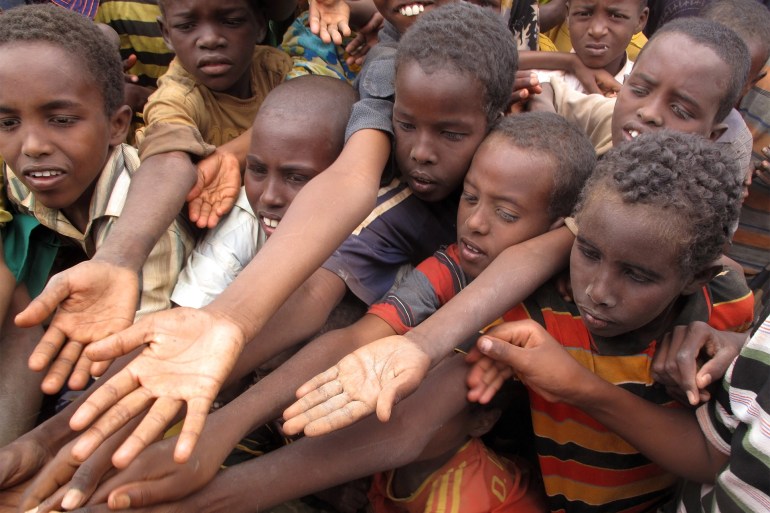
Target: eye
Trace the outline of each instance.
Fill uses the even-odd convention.
[[[692,119],[692,115],[684,108],[677,104],[672,104],[671,108],[675,115],[681,119],[686,120]]]
[[[647,95],[649,91],[646,88],[638,86],[631,85],[629,86],[631,93],[638,97],[643,97]]]
[[[59,116],[54,116],[50,118],[50,122],[55,126],[62,127],[67,127],[75,124],[77,118],[70,116],[65,116],[61,115]]]
[[[223,25],[231,27],[236,27],[240,26],[244,24],[246,20],[244,17],[236,17],[232,18],[225,18],[222,22]]]
[[[400,130],[405,131],[412,131],[415,129],[415,125],[411,123],[396,120],[396,125]]]
[[[286,181],[291,184],[298,185],[303,185],[309,181],[311,177],[301,174],[296,173],[292,173],[286,176]]]
[[[247,172],[256,179],[264,179],[267,174],[267,170],[263,164],[252,162],[247,162],[246,171]]]
[[[578,249],[581,255],[588,260],[593,261],[600,261],[600,256],[599,252],[589,247],[582,245],[578,245]]]
[[[580,10],[576,11],[572,12],[574,13],[570,13],[570,16],[579,17],[586,17],[591,16],[591,11],[587,10]]]
[[[613,19],[620,20],[624,20],[629,19],[629,17],[621,13],[613,12],[615,13],[609,13],[609,17]]]
[[[181,32],[186,32],[192,30],[195,26],[194,22],[182,22],[184,23],[179,23],[172,26],[172,28]]]
[[[447,139],[454,142],[458,142],[464,139],[465,135],[465,134],[457,132],[449,131],[442,131],[442,136]]]
[[[477,203],[478,199],[472,194],[464,190],[461,195],[461,201],[463,201],[468,203],[472,205],[476,203]]]
[[[512,213],[504,209],[499,208],[495,210],[497,214],[504,222],[510,223],[518,221],[519,217]]]
[[[646,276],[632,269],[627,269],[624,273],[628,278],[635,282],[642,284],[651,283],[651,280]]]
[[[9,131],[13,129],[19,125],[20,121],[16,118],[2,118],[0,121],[0,130]]]

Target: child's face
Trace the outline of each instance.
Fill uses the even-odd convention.
[[[244,184],[249,203],[268,237],[272,234],[299,190],[310,180],[331,164],[337,155],[322,134],[314,136],[303,126],[270,116],[258,115],[254,123],[251,144],[244,176]]]
[[[407,62],[401,65],[396,78],[396,93],[393,111],[393,123],[395,135],[395,158],[400,171],[415,195],[424,201],[435,202],[446,198],[460,186],[475,152],[485,135],[487,128],[487,117],[483,107],[483,92],[480,82],[459,72],[442,69],[427,75],[416,62]]]
[[[715,140],[725,128],[715,120],[719,105],[728,87],[729,66],[712,50],[694,43],[688,38],[680,34],[668,34],[649,43],[618,94],[612,120],[612,140],[615,145],[634,138],[641,133],[665,128],[681,132],[699,134]]]
[[[648,15],[648,8],[642,8],[639,0],[570,0],[568,19],[570,35],[573,48],[580,59],[588,67],[598,69],[602,68],[614,75],[620,71],[627,47],[633,35],[643,29]]]
[[[553,163],[543,155],[519,148],[499,136],[493,135],[485,140],[479,148],[465,178],[463,192],[460,200],[457,219],[459,256],[462,269],[469,278],[475,278],[482,271],[506,248],[546,232],[552,222],[547,212],[553,187]]]
[[[381,15],[388,21],[395,26],[399,34],[403,34],[414,22],[422,13],[430,10],[435,7],[454,2],[459,0],[374,0],[375,6]]]
[[[678,259],[684,247],[677,240],[677,228],[671,226],[670,214],[657,207],[642,204],[626,205],[616,193],[599,191],[590,198],[578,217],[579,233],[571,252],[570,271],[573,296],[586,326],[592,334],[603,337],[612,337],[644,328],[654,333],[670,306],[692,282],[692,277],[683,276]]]
[[[265,36],[265,20],[255,13],[245,0],[224,0],[213,2],[202,0],[175,0],[166,2],[163,16],[159,20],[164,38],[167,44],[176,54],[185,70],[194,76],[197,82],[212,90],[241,98],[251,97],[250,77],[252,57],[255,45]]]
[[[87,71],[73,72],[84,66],[73,55],[54,45],[43,42],[25,42],[17,44],[5,44],[0,51],[0,154],[15,173],[41,203],[49,208],[67,210],[73,208],[82,210],[88,208],[93,185],[106,163],[111,146],[119,144],[126,135],[130,114],[127,109],[120,109],[112,116],[106,115],[102,90]]]

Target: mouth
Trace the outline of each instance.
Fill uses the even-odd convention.
[[[623,127],[623,134],[625,140],[632,140],[638,137],[643,132],[636,126],[632,125],[628,125]]]
[[[431,193],[438,187],[438,183],[426,174],[418,171],[414,171],[408,174],[408,183],[413,192],[419,195],[426,195]]]
[[[465,238],[461,238],[460,243],[461,251],[465,254],[467,254],[474,258],[484,257],[486,254],[482,249]]]
[[[22,169],[21,174],[30,188],[38,191],[42,191],[50,189],[54,187],[65,177],[66,173],[64,170],[50,167],[35,166]]]
[[[587,326],[589,330],[599,330],[606,329],[613,322],[609,320],[602,317],[598,316],[590,311],[585,309],[578,305],[582,315],[583,321]]]
[[[273,233],[278,226],[280,222],[281,218],[275,215],[264,212],[259,212],[258,219],[263,228],[268,236]]]
[[[605,44],[597,43],[590,43],[592,44],[587,44],[583,47],[588,55],[596,57],[604,55],[609,49],[609,45]]]
[[[419,3],[413,3],[400,6],[395,10],[403,16],[409,17],[416,16],[424,12],[425,8],[425,4]]]
[[[202,72],[213,76],[225,74],[233,65],[232,61],[224,57],[216,56],[211,57],[205,57],[199,60],[198,67]]]

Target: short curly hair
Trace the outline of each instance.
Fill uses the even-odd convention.
[[[513,146],[545,156],[553,165],[553,184],[548,207],[548,214],[551,219],[568,216],[574,208],[580,193],[585,183],[590,176],[596,164],[596,155],[592,144],[582,130],[561,116],[554,113],[542,112],[530,112],[504,117],[492,126],[488,138],[495,136],[502,137]]]
[[[715,121],[720,122],[724,120],[736,104],[747,81],[750,68],[750,55],[746,45],[736,32],[726,26],[711,20],[693,17],[687,17],[674,20],[657,29],[655,33],[641,50],[636,60],[637,63],[643,58],[648,48],[657,41],[671,34],[680,34],[691,40],[693,45],[706,47],[715,53],[730,69],[728,85],[719,103]]]
[[[459,2],[438,7],[420,16],[400,40],[397,53],[396,72],[406,62],[416,62],[426,73],[449,68],[474,77],[481,83],[484,91],[483,103],[489,124],[497,119],[510,103],[515,75],[518,68],[518,53],[511,34],[498,15],[489,10],[464,2]]]
[[[720,1],[707,3],[700,11],[700,16],[727,26],[738,34],[744,41],[748,45],[753,43],[761,46],[765,62],[770,56],[770,9],[762,3],[756,0],[720,0]]]
[[[102,92],[106,115],[111,116],[124,102],[124,78],[119,50],[90,19],[74,12],[49,3],[47,4],[19,6],[3,12],[0,16],[0,46],[25,42],[45,42],[59,47],[82,63],[81,70],[72,70],[73,73],[84,72],[89,73]],[[25,72],[20,68],[19,73]]]
[[[742,186],[735,160],[720,150],[720,145],[698,135],[662,130],[644,134],[611,150],[599,161],[576,206],[576,216],[579,224],[581,213],[590,199],[605,193],[619,195],[624,203],[651,205],[669,212],[670,226],[680,237],[681,252],[679,260],[681,272],[692,275],[703,269],[720,256],[730,239],[732,228],[738,221]]]

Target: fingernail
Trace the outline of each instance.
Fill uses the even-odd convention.
[[[122,494],[117,496],[116,496],[114,500],[112,505],[112,509],[128,509],[130,506],[130,498],[128,495]]]
[[[688,400],[691,405],[695,405],[699,403],[695,395],[692,391],[687,391],[686,394]]]
[[[37,513],[39,506],[36,506],[36,507],[26,511],[25,513]]]
[[[486,338],[482,338],[479,343],[479,348],[484,352],[491,350],[492,344],[490,340]]]
[[[80,490],[74,489],[70,489],[65,495],[62,500],[61,504],[63,509],[68,510],[77,508],[80,504],[83,498],[83,494]]]

